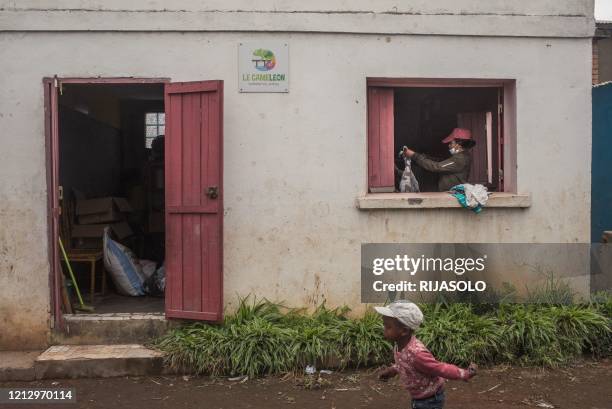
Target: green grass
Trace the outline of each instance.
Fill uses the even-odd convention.
[[[222,325],[195,323],[179,327],[155,342],[155,346],[166,352],[167,364],[175,368],[187,368],[201,374],[220,375],[246,375],[250,377],[288,372],[302,372],[306,365],[313,364],[320,368],[370,367],[389,363],[392,359],[392,345],[384,339],[382,321],[378,315],[370,310],[360,318],[348,318],[349,308],[329,309],[322,305],[312,313],[286,308],[281,304],[247,298],[241,300],[235,313],[227,315]],[[612,296],[606,292],[595,296],[590,303],[569,305],[564,303],[554,304],[488,304],[484,307],[478,304],[442,302],[422,305],[425,321],[417,335],[439,360],[466,366],[470,361],[487,365],[505,363],[534,366],[556,366],[566,364],[586,353],[596,357],[612,355]]]
[[[433,304],[425,306],[424,311],[426,319],[417,336],[426,344],[439,360],[460,364],[465,364],[470,362],[491,363],[496,361],[502,346],[502,334],[498,320],[492,315],[476,315],[471,304],[454,304]]]
[[[527,293],[526,298],[526,303],[557,304],[562,304],[567,305],[572,304],[575,300],[576,294],[566,280],[564,280],[555,276],[554,272],[549,271],[545,272],[539,268],[535,268],[535,272],[545,279],[539,285],[532,289],[529,285],[525,285]]]

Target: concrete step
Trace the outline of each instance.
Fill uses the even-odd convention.
[[[0,382],[13,381],[31,381],[36,379],[34,365],[36,358],[40,355],[41,351],[0,351]]]
[[[114,313],[110,314],[65,314],[66,329],[62,332],[56,330],[52,336],[51,343],[55,345],[96,345],[119,344],[146,344],[159,337],[174,327],[178,325],[178,321],[166,320],[163,313]]]
[[[59,345],[50,347],[36,358],[34,366],[37,379],[63,378],[83,378],[129,376],[158,375],[169,372],[163,367],[163,353],[135,344],[124,344],[122,345]]]

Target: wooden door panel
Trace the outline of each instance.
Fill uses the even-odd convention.
[[[490,150],[488,146],[490,142],[491,138],[488,134],[490,127],[487,123],[487,118],[491,118],[486,112],[474,112],[470,113],[459,113],[457,117],[458,127],[462,128],[469,129],[476,144],[471,150],[471,154],[472,158],[470,174],[468,179],[469,183],[476,184],[481,184],[485,185],[489,183],[489,163],[491,159],[488,154]]]
[[[222,317],[222,123],[223,83],[219,80],[189,83],[166,84],[166,203],[166,266],[167,270],[166,313],[168,317],[219,321]],[[217,196],[207,194],[210,188],[216,188]]]

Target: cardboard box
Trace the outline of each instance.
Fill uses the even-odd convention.
[[[101,250],[103,246],[103,242],[102,238],[73,238],[73,248],[81,250],[81,249],[94,250]]]
[[[125,220],[125,213],[133,212],[132,208],[126,199],[118,197],[104,197],[100,198],[83,200],[77,200],[76,207],[76,214],[80,225],[89,225],[99,223],[104,223],[115,222]]]
[[[127,222],[118,222],[116,223],[85,225],[74,225],[71,235],[75,238],[102,238],[104,232],[104,228],[108,226],[111,228],[112,232],[117,239],[122,239],[134,234]]]
[[[122,240],[134,234],[132,230],[127,222],[118,222],[118,223],[83,225],[74,225],[71,233],[73,241],[73,246],[76,248],[89,249],[101,249],[102,247],[104,228],[108,226],[110,227],[115,238]]]

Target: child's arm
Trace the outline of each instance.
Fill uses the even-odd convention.
[[[395,365],[393,365],[388,367],[381,370],[378,374],[378,378],[381,380],[386,380],[398,374],[397,369]]]
[[[475,365],[470,365],[471,370],[460,368],[454,365],[437,361],[429,351],[421,351],[415,355],[414,365],[417,370],[423,373],[434,376],[439,376],[447,379],[458,380],[468,380],[475,375],[476,371]]]

